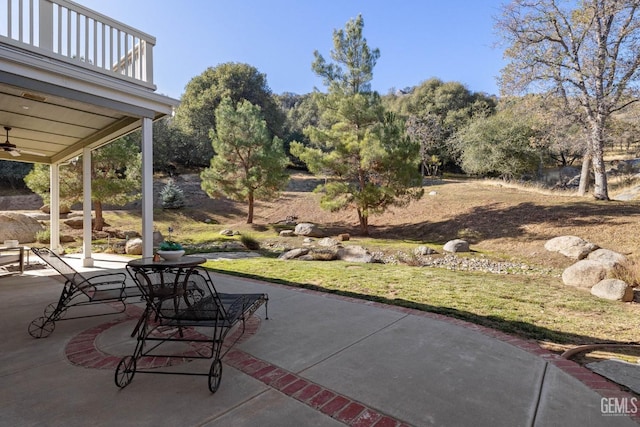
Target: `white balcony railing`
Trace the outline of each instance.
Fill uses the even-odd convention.
[[[132,82],[156,90],[153,81],[153,49],[155,38],[68,0],[0,0],[0,43],[5,43],[43,55]]]

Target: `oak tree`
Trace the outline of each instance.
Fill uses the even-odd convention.
[[[607,123],[612,115],[638,99],[627,95],[637,83],[640,63],[640,20],[638,16],[639,0],[514,0],[504,7],[502,16],[497,22],[497,26],[508,45],[505,54],[510,61],[501,74],[501,87],[504,94],[514,94],[526,91],[551,92],[563,98],[569,106],[573,102],[578,103],[589,130],[586,153],[591,160],[595,179],[594,198],[608,200],[608,190],[604,159]]]

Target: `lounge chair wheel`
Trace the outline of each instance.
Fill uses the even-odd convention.
[[[219,387],[221,379],[222,371],[222,364],[220,359],[216,358],[212,364],[209,372],[208,381],[209,390],[213,393],[215,393]]]
[[[56,311],[58,304],[54,303],[48,304],[44,311],[44,314],[46,318],[51,318],[53,313],[56,312]],[[56,319],[60,319],[64,317],[65,312],[66,314],[66,309],[57,313],[59,314],[56,317]]]
[[[116,369],[115,378],[115,382],[118,387],[123,388],[127,386],[132,380],[134,376],[136,368],[136,359],[131,356],[125,356],[119,363]]]
[[[35,319],[29,324],[28,331],[31,336],[35,338],[46,338],[52,333],[55,328],[55,323],[47,318],[43,317],[40,317]]]

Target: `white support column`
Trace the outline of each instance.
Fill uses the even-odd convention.
[[[91,166],[92,154],[90,149],[85,147],[83,150],[82,158],[83,176],[83,251],[82,262],[84,267],[93,267],[94,261],[92,258],[92,251],[91,247],[92,243],[92,197],[91,174]]]
[[[50,245],[50,250],[58,254],[60,253],[60,217],[59,208],[60,204],[59,189],[59,164],[55,163],[50,165]]]
[[[152,119],[143,117],[142,122],[142,216],[142,223],[143,257],[149,257],[153,256],[153,163],[153,138]]]

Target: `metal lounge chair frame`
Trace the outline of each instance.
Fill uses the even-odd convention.
[[[64,281],[64,286],[57,303],[51,303],[44,309],[44,315],[33,320],[28,327],[29,334],[35,338],[43,338],[49,336],[55,328],[55,322],[62,320],[67,320],[123,313],[126,309],[125,300],[130,297],[140,296],[140,292],[137,286],[126,286],[126,273],[108,273],[89,276],[82,275],[53,252],[46,248],[35,248],[31,251],[57,272]],[[106,303],[117,303],[122,307],[113,312],[80,315],[72,317],[66,317],[67,312],[70,308],[88,305]]]
[[[137,372],[142,373],[170,374],[207,376],[209,389],[213,394],[217,391],[221,380],[222,370],[221,360],[242,335],[245,330],[245,322],[261,305],[265,304],[265,318],[268,319],[268,295],[263,293],[249,294],[238,294],[218,293],[207,270],[201,268],[156,270],[127,266],[127,269],[140,289],[147,306],[137,328],[137,342],[132,355],[124,357],[117,366],[115,374],[115,384],[122,389],[130,383]],[[138,368],[138,361],[143,357],[206,359],[213,359],[208,372],[195,372]],[[168,342],[185,342],[193,349],[179,354],[162,354],[162,345]],[[240,329],[239,333],[233,342],[225,343],[225,338],[237,325]]]

